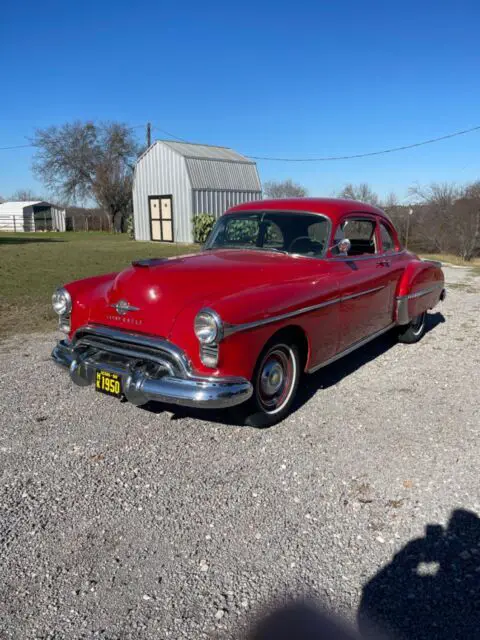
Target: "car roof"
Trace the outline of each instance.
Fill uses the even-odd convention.
[[[348,213],[368,213],[380,216],[389,221],[389,217],[381,210],[369,204],[354,200],[347,199],[325,198],[292,198],[290,199],[280,199],[262,200],[247,202],[233,207],[226,211],[226,215],[233,213],[245,211],[286,211],[294,213],[310,213],[327,215],[334,222]]]

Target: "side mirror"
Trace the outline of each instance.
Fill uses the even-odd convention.
[[[348,238],[344,238],[330,248],[333,249],[331,250],[336,249],[339,255],[347,255],[351,248],[351,242]]]

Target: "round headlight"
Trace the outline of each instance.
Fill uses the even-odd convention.
[[[214,310],[204,309],[199,312],[195,318],[194,329],[197,339],[203,344],[209,344],[220,341],[223,336],[223,325],[220,317]]]
[[[70,295],[67,290],[63,288],[58,288],[54,293],[52,297],[52,302],[53,310],[59,315],[64,315],[70,312],[72,307],[72,303]]]

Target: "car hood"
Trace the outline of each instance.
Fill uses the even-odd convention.
[[[142,260],[116,275],[112,281],[101,286],[97,296],[90,303],[89,322],[109,325],[168,337],[177,316],[187,305],[214,306],[216,301],[239,291],[293,281],[311,276],[313,268],[318,275],[322,263],[317,260],[266,251],[244,250],[216,250],[174,258]],[[120,301],[127,302],[131,309],[123,314],[114,307]]]

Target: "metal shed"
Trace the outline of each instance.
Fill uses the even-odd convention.
[[[23,232],[48,231],[65,231],[65,210],[45,201],[8,201],[0,204],[0,231]]]
[[[208,212],[218,218],[229,207],[243,202],[262,199],[261,184],[255,163],[230,148],[166,140],[156,142],[139,157],[135,169],[133,192],[134,224],[136,241],[194,242],[192,220],[195,215]]]

